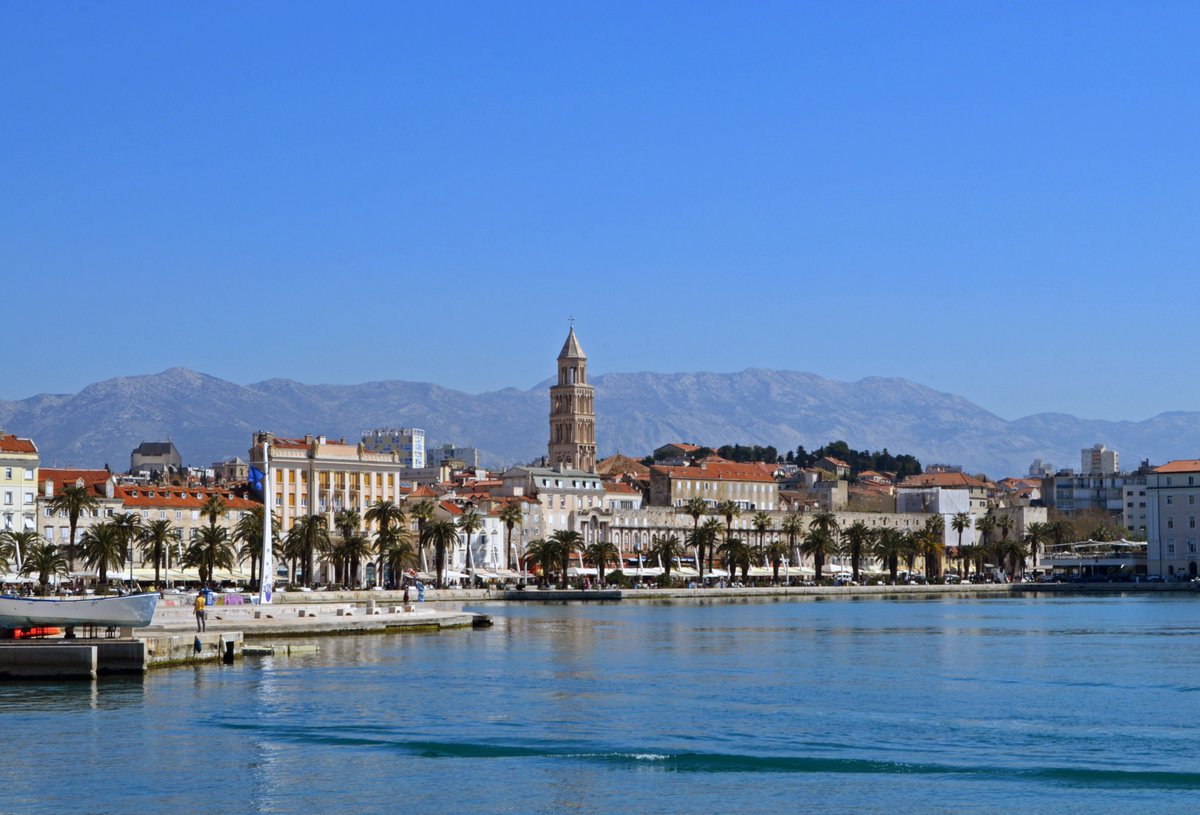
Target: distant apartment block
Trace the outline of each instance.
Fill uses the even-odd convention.
[[[437,466],[449,461],[462,461],[467,469],[475,469],[479,467],[479,452],[477,448],[471,447],[461,447],[450,444],[445,444],[435,448],[429,452],[429,466]]]
[[[1032,478],[1044,478],[1054,474],[1054,468],[1052,464],[1048,462],[1044,462],[1041,458],[1035,458],[1031,464],[1028,471],[1028,476]]]
[[[425,430],[418,428],[380,428],[371,430],[364,430],[362,434],[362,443],[367,451],[375,453],[399,453],[401,465],[414,469],[426,468]]]
[[[1102,443],[1098,443],[1092,447],[1081,450],[1081,474],[1085,476],[1098,476],[1115,475],[1120,472],[1118,453],[1114,450],[1109,450]]]

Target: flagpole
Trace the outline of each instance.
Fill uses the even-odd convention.
[[[270,478],[270,470],[268,460],[268,443],[264,441],[262,445],[264,513],[263,518],[263,545],[261,560],[261,569],[259,599],[259,603],[263,605],[271,603],[273,588],[274,567],[272,559],[273,554],[272,539],[272,506],[273,484]]]

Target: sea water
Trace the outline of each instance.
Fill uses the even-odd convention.
[[[16,813],[195,811],[226,813],[512,813],[1045,812],[1131,813],[1200,811],[1200,599],[1188,594],[1060,597],[631,602],[478,606],[496,621],[491,629],[319,638],[319,653],[154,671],[140,679],[0,684],[0,811]]]

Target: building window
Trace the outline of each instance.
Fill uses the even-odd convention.
[[[1189,505],[1194,505],[1195,503],[1195,495],[1189,495],[1188,497],[1188,501]]]
[[[25,468],[24,475],[25,479],[30,480],[34,479],[34,473],[33,469],[29,468]]]
[[[12,479],[13,468],[9,467],[5,467],[5,479],[10,480]]]
[[[1170,506],[1171,505],[1173,504],[1173,497],[1171,496],[1167,496],[1166,499],[1166,505]]]
[[[1195,540],[1188,540],[1188,549],[1189,553],[1194,554],[1197,552],[1197,546]]]
[[[1171,517],[1167,518],[1167,528],[1169,529],[1173,529],[1173,519],[1174,518]]]
[[[1173,555],[1175,552],[1175,546],[1173,541],[1167,541],[1167,553]]]
[[[12,505],[13,501],[13,491],[5,491],[4,496],[4,505]]]

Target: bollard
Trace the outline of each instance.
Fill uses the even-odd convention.
[[[375,614],[376,603],[374,599],[367,600],[366,609],[366,614],[371,615]]]

